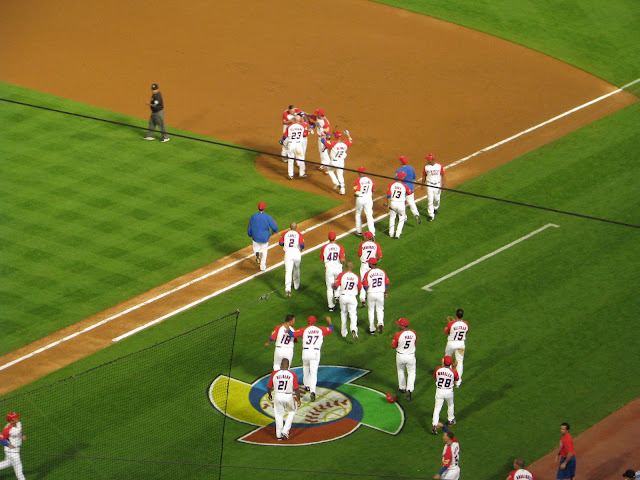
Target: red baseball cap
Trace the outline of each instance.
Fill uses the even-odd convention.
[[[373,265],[377,265],[377,259],[374,257],[373,257],[368,260],[369,265],[370,264]]]
[[[398,172],[396,176],[397,176],[398,179],[404,179],[406,177],[406,173],[402,172]]]
[[[18,419],[20,416],[20,415],[14,412],[9,412],[11,413],[6,414],[6,420],[10,422],[18,420]]]
[[[366,168],[364,167],[359,167],[357,171],[361,173],[362,173],[366,172]]]
[[[451,365],[453,362],[453,358],[451,356],[447,355],[445,356],[444,356],[443,360],[446,366],[447,365]]]
[[[406,165],[408,162],[408,160],[406,156],[401,156],[397,159],[404,165]]]
[[[311,325],[315,324],[317,320],[315,316],[309,316],[307,320],[308,324]]]
[[[317,109],[315,112],[316,115],[324,116],[325,114],[324,110],[320,109]]]
[[[372,239],[374,236],[372,232],[371,231],[367,231],[363,233],[363,236],[368,239]]]
[[[397,397],[393,394],[389,392],[390,393],[386,393],[385,397],[388,402],[390,403],[394,403],[397,399]]]
[[[335,240],[336,238],[336,233],[334,231],[330,231],[328,234],[328,239],[331,240]]]
[[[435,155],[433,154],[428,154],[425,158],[426,160],[430,160],[435,159]]]
[[[405,318],[401,318],[395,322],[396,324],[406,327],[410,326],[409,325],[409,321]]]
[[[266,208],[266,203],[264,202],[259,202],[258,207],[259,210],[265,210]]]

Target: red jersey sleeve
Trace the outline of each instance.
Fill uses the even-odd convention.
[[[304,333],[304,332],[307,327],[306,326],[296,331],[292,331],[293,336],[296,338],[302,337]]]
[[[275,341],[277,337],[277,334],[281,326],[277,326],[272,332],[269,338],[271,341]]]
[[[348,147],[352,146],[353,142],[354,141],[344,141],[343,143]]]
[[[273,371],[270,375],[270,377],[267,386],[270,389],[274,388],[273,387],[273,378],[276,372],[277,371]]]
[[[436,378],[436,375],[439,369],[443,367],[438,366],[440,367],[438,367],[434,370],[433,377],[434,378]]]
[[[359,276],[357,274],[356,276],[358,279],[358,290],[362,290],[362,282]]]
[[[444,328],[444,333],[448,335],[450,332],[450,330],[454,322],[455,321],[449,321],[445,329]]]
[[[293,376],[293,387],[294,391],[299,389],[298,378],[296,373],[295,372],[291,372]]]
[[[363,277],[362,284],[365,287],[369,287],[369,282],[368,277],[369,279],[369,274],[371,270],[368,270]]]
[[[396,182],[391,182],[393,183],[389,184],[387,191],[387,197],[390,198],[392,193],[391,190],[391,186]]]
[[[406,185],[403,182],[403,185],[406,191],[406,194],[409,195],[412,193],[410,188]]]
[[[415,331],[414,330],[410,330],[414,335],[414,343],[417,344],[417,335]]]
[[[376,242],[374,242],[376,246],[376,256],[379,261],[382,257],[382,251],[380,245]]]
[[[343,246],[341,245],[340,244],[339,257],[341,261],[345,261],[346,257],[345,254],[345,250]]]
[[[341,280],[345,272],[341,272],[338,276],[334,284],[333,283],[334,288],[338,288],[340,286],[341,282]]]
[[[304,237],[302,233],[299,233],[299,242],[300,246],[304,247],[305,242]]]
[[[319,327],[323,334],[323,336],[326,336],[332,333],[332,329],[329,327]]]
[[[324,260],[324,253],[325,249],[328,244],[323,245],[320,251],[320,258],[323,262]]]
[[[385,289],[388,289],[388,287],[390,283],[390,281],[385,271]]]
[[[452,371],[454,375],[454,379],[456,382],[459,381],[459,375],[457,371],[458,370],[453,369]]]
[[[392,340],[391,347],[393,348],[397,348],[398,344],[398,340],[402,332],[397,332],[394,336]]]
[[[286,232],[283,231],[281,234],[279,242],[279,245],[284,246],[284,236]]]
[[[445,175],[445,171],[443,166],[441,164],[441,169],[440,173],[441,175]]]
[[[514,476],[517,471],[518,470],[512,470],[514,471],[510,472],[507,478],[507,480],[514,480]]]

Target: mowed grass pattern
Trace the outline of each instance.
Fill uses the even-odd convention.
[[[7,327],[0,350],[2,354],[206,264],[249,244],[245,226],[248,218],[256,209],[256,191],[275,211],[288,209],[279,186],[255,177],[254,153],[180,138],[166,144],[142,141],[145,131],[4,102],[0,114],[4,126],[0,134],[3,149],[0,212],[2,216],[0,270],[5,280],[1,295]],[[143,121],[88,107],[5,84],[0,84],[0,97],[68,110],[124,123],[143,125]],[[293,194],[303,217],[311,217],[335,205],[336,201],[298,192]],[[247,178],[252,178],[253,188],[247,189]]]

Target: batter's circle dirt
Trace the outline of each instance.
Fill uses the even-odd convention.
[[[433,152],[446,165],[616,89],[612,85],[549,57],[487,35],[424,16],[362,0],[312,2],[280,1],[278,8],[259,0],[236,2],[195,2],[188,7],[174,0],[158,0],[150,10],[143,1],[114,0],[97,16],[92,2],[37,2],[30,0],[5,4],[0,26],[0,40],[4,46],[1,80],[146,119],[148,114],[145,104],[151,82],[159,83],[165,97],[167,122],[172,126],[277,154],[281,114],[291,102],[308,111],[323,108],[334,125],[349,129],[355,141],[347,160],[347,168],[363,167],[381,175],[393,175],[399,154],[407,156],[415,169],[422,169],[425,153]],[[14,365],[0,372],[0,393],[7,392],[110,344],[114,337],[255,272],[255,262],[248,260],[225,272],[224,281],[215,275]],[[620,93],[459,165],[448,172],[448,186],[453,186],[636,101],[635,96]],[[2,365],[228,263],[251,254],[248,248],[0,358]],[[259,171],[275,181],[325,195],[335,195],[325,174],[310,167],[308,180],[287,180],[285,163],[264,154],[256,159]],[[607,440],[608,452],[623,452],[625,442],[639,452],[626,427]],[[580,436],[577,441],[581,478],[588,478],[585,460],[599,454],[598,446],[584,444]],[[351,207],[353,199],[346,195],[345,205],[300,225],[302,230]],[[351,215],[330,226],[339,233],[353,228]],[[310,246],[325,241],[324,233],[317,230],[305,235]],[[313,136],[308,147],[308,160],[319,161]],[[553,478],[550,474],[536,471],[538,479]],[[346,174],[347,185],[353,184],[354,174]],[[275,251],[269,262],[282,260]],[[636,404],[632,418],[639,417]]]

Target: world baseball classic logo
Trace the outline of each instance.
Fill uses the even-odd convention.
[[[273,407],[267,396],[268,374],[250,384],[225,376],[219,376],[211,384],[208,390],[208,396],[211,403],[217,410],[231,419],[257,427],[247,434],[239,438],[240,442],[263,445],[296,446],[322,443],[339,439],[352,433],[362,425],[396,436],[404,426],[404,412],[398,404],[387,402],[383,392],[351,383],[367,374],[368,370],[342,366],[320,366],[318,373],[318,381],[315,402],[310,402],[308,394],[303,396],[301,405],[297,410],[290,433],[290,440],[284,443],[278,442],[275,437]],[[302,383],[302,367],[290,369],[297,374]]]

